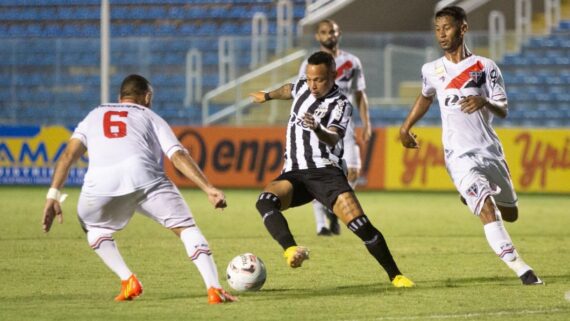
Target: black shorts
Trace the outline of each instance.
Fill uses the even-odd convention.
[[[341,194],[352,190],[343,171],[336,167],[326,167],[313,169],[297,170],[284,173],[275,179],[275,181],[282,180],[288,180],[293,186],[293,193],[290,207],[294,207],[303,205],[315,199],[322,203],[330,209],[332,209],[337,198]]]

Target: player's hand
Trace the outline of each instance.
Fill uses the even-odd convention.
[[[249,96],[252,97],[253,101],[253,102],[258,103],[263,103],[266,101],[265,96],[265,92],[261,91],[257,91],[259,92],[250,93]]]
[[[312,113],[305,113],[303,116],[303,121],[306,126],[312,130],[314,130],[320,125],[319,122],[317,122]]]
[[[208,198],[210,203],[217,209],[223,209],[227,207],[227,204],[224,193],[222,191],[212,187],[207,192]]]
[[[418,149],[419,145],[416,139],[417,135],[411,132],[407,131],[401,131],[400,134],[400,139],[404,147],[409,148]]]
[[[461,107],[461,111],[465,113],[470,114],[484,107],[487,101],[485,97],[479,96],[470,96],[464,98],[457,103],[459,103]]]
[[[42,223],[44,232],[48,233],[50,229],[55,218],[57,217],[57,219],[60,224],[63,223],[63,215],[61,207],[60,202],[53,199],[47,199],[45,205],[43,213],[43,219]]]

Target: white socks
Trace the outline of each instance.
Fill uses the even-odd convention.
[[[94,230],[88,231],[87,236],[88,243],[95,252],[112,271],[119,276],[122,281],[126,280],[133,274],[124,261],[112,237],[112,231]]]
[[[180,236],[189,257],[197,267],[204,281],[207,288],[213,287],[217,288],[221,288],[218,276],[217,269],[207,242],[200,230],[195,226],[184,229],[181,233]]]
[[[317,200],[313,200],[312,202],[314,215],[315,219],[317,233],[321,231],[322,228],[328,228],[327,222],[326,219],[326,212],[327,210],[325,206],[318,201]]]
[[[517,252],[508,233],[504,227],[502,221],[496,221],[491,223],[484,225],[484,229],[487,240],[490,246],[494,251],[507,265],[510,268],[519,276],[531,269],[520,257]]]

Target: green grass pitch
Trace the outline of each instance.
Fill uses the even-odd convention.
[[[120,286],[118,278],[104,266],[88,245],[76,219],[76,206],[79,189],[66,188],[70,196],[64,204],[64,224],[55,224],[49,235],[42,232],[40,221],[47,188],[21,187],[1,187],[0,192],[0,320],[278,320],[570,320],[570,302],[565,299],[565,292],[570,296],[570,196],[519,195],[520,221],[506,225],[515,245],[524,258],[546,282],[546,286],[525,287],[507,267],[493,254],[484,237],[481,224],[459,201],[456,193],[404,193],[358,192],[361,203],[374,224],[383,232],[402,271],[417,283],[414,289],[397,289],[392,287],[383,271],[366,251],[359,239],[345,228],[339,237],[316,237],[311,205],[285,212],[298,243],[311,248],[311,259],[297,270],[286,267],[280,248],[265,230],[254,205],[259,190],[226,190],[229,206],[223,213],[211,209],[203,193],[194,189],[182,191],[213,251],[223,285],[227,288],[224,276],[226,265],[234,255],[251,251],[264,260],[269,278],[261,291],[241,294],[238,304],[208,306],[203,283],[195,267],[186,256],[182,245],[173,234],[145,217],[136,214],[127,229],[114,235],[123,257],[145,286],[145,294],[135,301],[119,303],[112,301]]]

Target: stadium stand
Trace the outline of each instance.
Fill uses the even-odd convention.
[[[0,124],[56,124],[73,125],[98,101],[100,53],[99,34],[100,0],[5,0],[0,2],[0,37],[3,42],[0,53]],[[149,0],[111,0],[111,89],[116,88],[125,74],[133,72],[142,73],[150,78],[158,89],[154,100],[155,110],[173,124],[200,124],[201,109],[198,102],[188,108],[183,107],[185,92],[185,63],[187,50],[194,48],[202,52],[202,93],[218,86],[218,37],[222,35],[236,36],[238,75],[249,71],[251,19],[256,12],[263,12],[269,18],[269,36],[276,34],[276,19],[275,0],[243,0],[223,1],[201,0],[165,0],[160,2]],[[570,126],[570,69],[570,21],[562,21],[550,35],[531,38],[518,53],[506,55],[499,63],[505,77],[510,103],[510,116],[505,120],[496,119],[496,124],[504,126]],[[375,126],[398,125],[408,112],[409,105],[371,109],[371,120]],[[440,123],[438,107],[435,103],[422,122],[423,126]],[[301,19],[304,14],[305,0],[294,0],[294,19]],[[274,40],[269,42],[270,50],[275,48]]]
[[[570,62],[570,21],[562,21],[557,29],[549,36],[532,38],[523,47],[519,53],[506,55],[500,64],[507,87],[510,105],[510,115],[506,120],[498,120],[498,124],[508,126],[536,126],[555,127],[560,126],[565,127],[570,126],[570,93],[568,89],[570,85],[570,70],[568,66]]]
[[[100,37],[100,0],[7,0],[0,2],[0,35],[4,44],[0,49],[0,101],[3,107],[0,111],[0,122],[24,124],[75,124],[98,100],[99,93]],[[245,0],[223,1],[197,0],[168,0],[159,2],[147,0],[111,0],[111,88],[116,88],[126,73],[137,72],[147,75],[158,89],[154,102],[155,109],[173,124],[199,123],[201,110],[199,104],[184,109],[186,52],[194,47],[202,52],[203,93],[218,86],[218,36],[236,36],[238,74],[249,70],[249,37],[251,33],[251,19],[256,12],[263,12],[269,19],[269,36],[276,34],[276,17],[275,0]],[[303,18],[305,1],[298,0],[294,2],[294,19]]]

